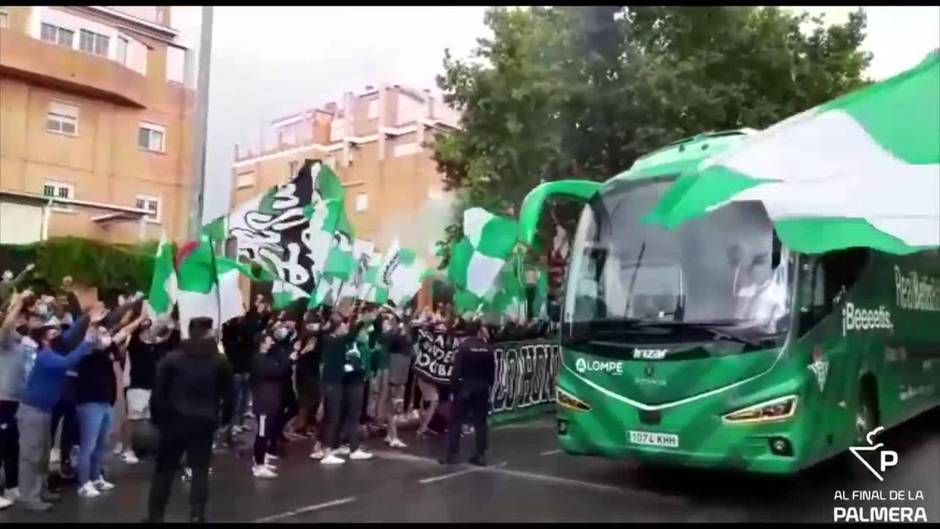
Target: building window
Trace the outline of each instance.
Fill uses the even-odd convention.
[[[368,112],[368,119],[375,119],[379,117],[379,99],[376,98],[369,101]]]
[[[288,176],[287,181],[293,180],[297,175],[299,168],[299,161],[289,161],[289,172]]]
[[[148,222],[159,223],[160,215],[160,201],[159,197],[156,197],[144,195],[137,195],[135,208],[149,211],[150,213],[147,218]]]
[[[127,53],[129,42],[129,40],[123,37],[119,36],[117,40],[117,61],[122,65],[127,65]]]
[[[41,28],[41,40],[71,48],[74,35],[74,31],[50,24],[46,23],[42,23]]]
[[[74,198],[74,185],[56,182],[45,182],[43,188],[43,196],[64,199],[70,199]],[[52,209],[59,211],[71,211],[72,208],[70,204],[58,202],[53,202]]]
[[[252,187],[255,185],[255,175],[254,171],[248,171],[250,172],[240,173],[236,175],[236,188],[238,189]]]
[[[109,44],[109,37],[88,30],[82,29],[80,32],[80,37],[79,48],[83,51],[97,55],[107,57]]]
[[[0,11],[0,28],[4,28],[8,27],[8,15],[6,12]]]
[[[138,146],[142,149],[154,152],[164,152],[165,144],[165,128],[158,125],[146,123],[141,123],[138,136]]]
[[[79,110],[77,106],[55,102],[50,102],[47,117],[46,130],[50,132],[72,135],[77,135]]]
[[[422,150],[420,144],[416,142],[407,143],[396,145],[393,149],[393,156],[398,157],[410,155],[420,153]]]
[[[367,210],[369,205],[368,196],[366,193],[359,193],[356,198],[355,207],[355,212],[363,212]]]

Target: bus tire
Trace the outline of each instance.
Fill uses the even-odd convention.
[[[878,427],[880,422],[876,383],[874,376],[869,373],[863,376],[860,381],[859,388],[859,399],[856,408],[855,426],[857,446],[865,446],[867,443],[866,437],[868,433]]]

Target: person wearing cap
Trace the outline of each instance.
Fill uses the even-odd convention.
[[[465,330],[469,336],[460,345],[455,354],[450,383],[453,399],[447,436],[447,449],[445,458],[439,461],[443,464],[455,464],[459,453],[461,429],[468,417],[472,419],[474,428],[476,451],[470,462],[481,467],[486,465],[485,454],[487,447],[487,417],[489,409],[489,397],[495,374],[495,356],[492,348],[488,343],[488,331],[477,319],[466,323]]]
[[[190,492],[190,522],[204,522],[209,492],[208,479],[214,434],[219,424],[228,424],[234,409],[233,369],[224,354],[219,354],[212,319],[207,317],[196,317],[189,321],[189,338],[183,341],[158,364],[150,401],[150,413],[159,432],[159,447],[149,497],[149,511],[145,522],[162,523],[172,485],[184,454],[188,465],[192,470],[192,482]]]
[[[39,345],[34,363],[23,390],[17,415],[18,426],[20,433],[19,447],[20,481],[20,503],[28,510],[43,512],[52,507],[45,499],[54,499],[52,495],[44,494],[45,478],[49,457],[51,415],[53,408],[60,399],[67,371],[74,368],[92,349],[97,339],[97,332],[94,326],[87,328],[83,341],[67,354],[61,355],[53,350],[53,345],[61,339],[63,344],[71,342],[74,334],[86,326],[74,324],[65,335],[60,332],[58,322],[53,319],[30,332],[30,338]],[[89,318],[92,324],[98,324],[108,312],[101,307],[96,307]]]

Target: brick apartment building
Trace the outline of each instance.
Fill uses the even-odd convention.
[[[28,243],[54,236],[72,235],[119,243],[158,238],[163,231],[176,240],[186,236],[192,179],[192,114],[195,97],[192,53],[179,44],[178,33],[172,27],[169,6],[0,6],[0,244]]]
[[[346,210],[359,238],[374,241],[377,251],[384,251],[394,237],[399,237],[401,244],[418,252],[433,266],[437,263],[433,248],[449,218],[449,194],[444,192],[441,177],[432,158],[434,136],[455,129],[460,116],[429,91],[384,84],[377,87],[368,85],[360,93],[346,92],[340,105],[334,102],[275,120],[262,133],[255,148],[236,145],[233,169],[232,208],[273,186],[290,180],[306,158],[321,159],[335,170],[346,189]]]

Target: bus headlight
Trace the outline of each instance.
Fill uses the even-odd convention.
[[[576,411],[591,411],[591,406],[585,402],[559,388],[558,387],[556,399],[557,403],[563,407]]]
[[[745,423],[768,422],[788,419],[794,415],[797,405],[797,397],[794,395],[790,395],[743,408],[727,414],[723,416],[723,420],[728,423]]]

